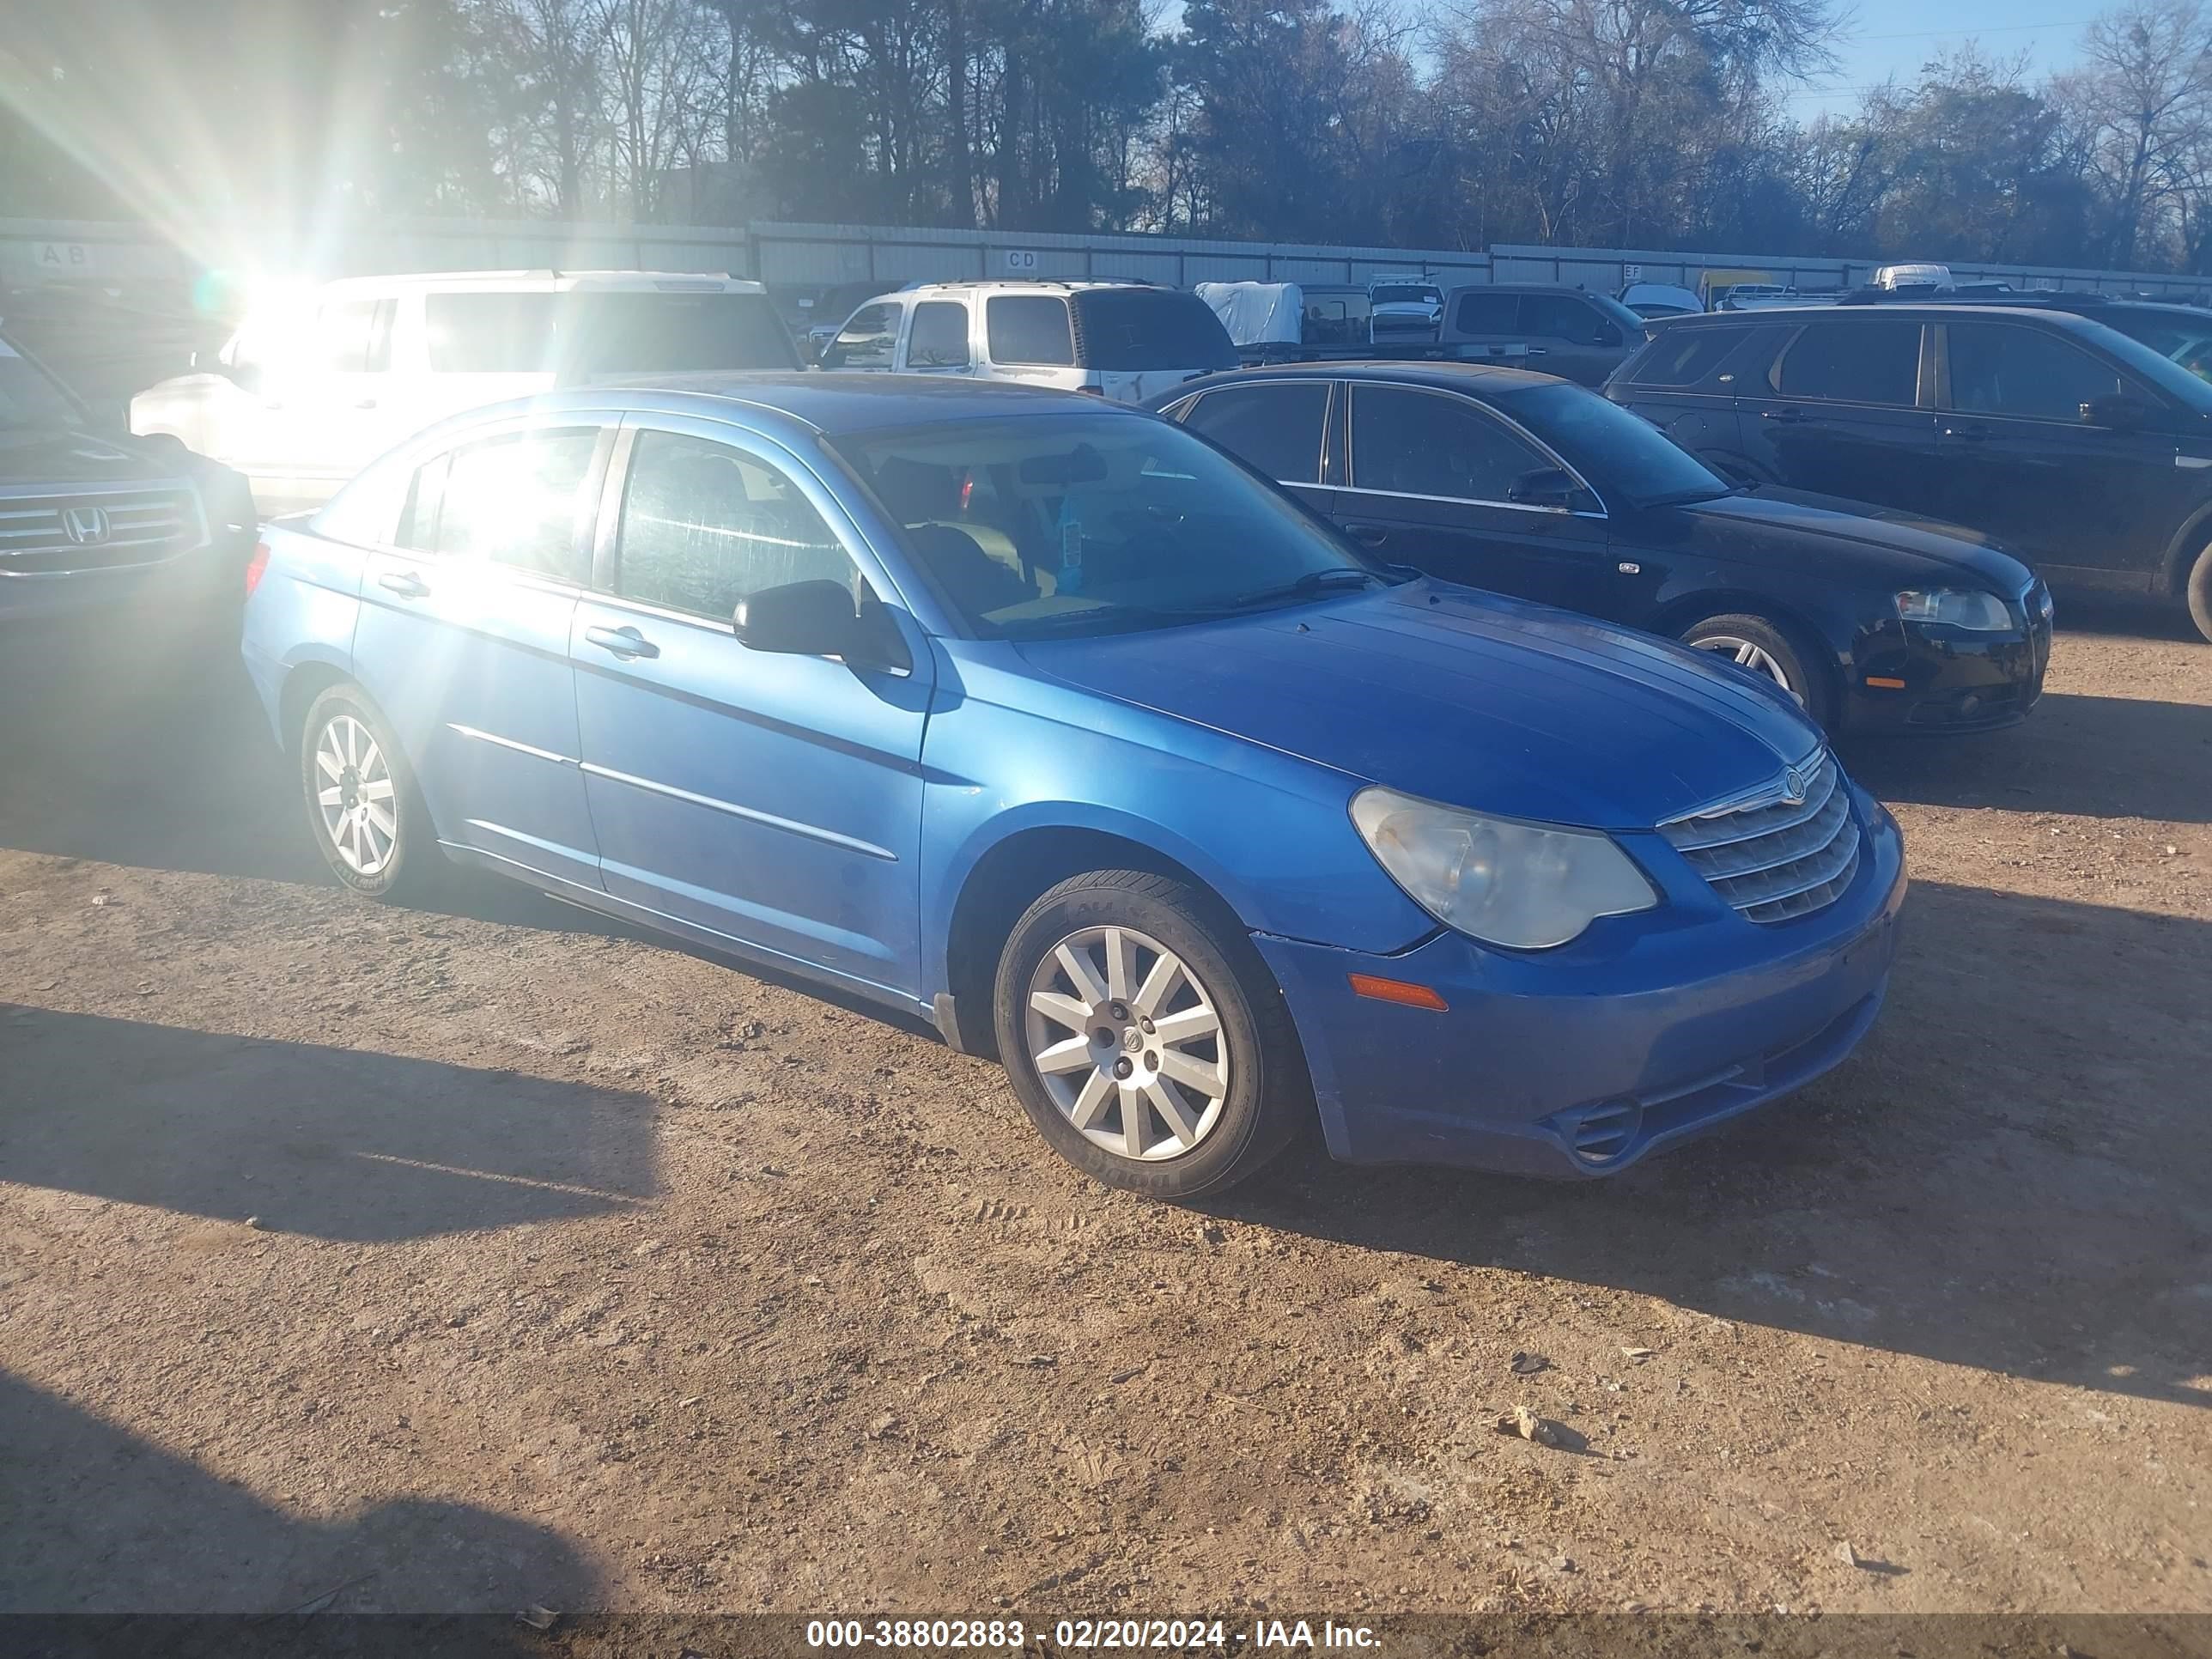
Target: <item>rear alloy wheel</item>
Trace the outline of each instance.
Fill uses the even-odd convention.
[[[1789,635],[1767,619],[1747,614],[1717,616],[1696,623],[1681,635],[1685,644],[1725,658],[1767,679],[1794,698],[1816,723],[1825,727],[1828,722],[1826,687],[1809,660]]]
[[[1070,1163],[1107,1184],[1165,1199],[1190,1199],[1218,1191],[1250,1175],[1285,1145],[1312,1111],[1302,1056],[1283,1001],[1248,939],[1218,915],[1219,906],[1181,881],[1145,872],[1108,870],[1069,878],[1038,899],[1013,927],[999,967],[994,1004],[1000,1051],[1018,1097],[1043,1138]]]
[[[342,685],[327,690],[313,702],[304,725],[301,753],[302,783],[310,824],[319,850],[343,884],[370,896],[404,898],[424,890],[441,861],[428,817],[403,757],[380,717],[354,688]]]

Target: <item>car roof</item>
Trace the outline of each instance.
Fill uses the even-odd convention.
[[[735,407],[778,415],[823,435],[1042,412],[1097,412],[1123,409],[1092,395],[1008,382],[889,373],[754,372],[633,374],[528,400],[532,411],[617,407],[710,416]]]
[[[1169,399],[1196,391],[1272,380],[1308,380],[1318,378],[1346,378],[1379,384],[1401,384],[1464,392],[1501,392],[1562,383],[1559,377],[1499,365],[1424,361],[1370,360],[1280,363],[1222,372],[1184,383],[1168,396]]]
[[[1829,304],[1771,307],[1747,312],[1701,313],[1678,317],[1647,319],[1647,328],[1669,331],[1713,327],[1771,325],[1789,320],[1794,313],[1808,313],[1806,320],[1854,322],[1881,319],[1942,320],[1964,314],[1994,319],[2035,319],[2069,331],[2085,331],[2100,327],[2094,313],[2028,306],[1917,301],[1911,302],[1851,306]]]

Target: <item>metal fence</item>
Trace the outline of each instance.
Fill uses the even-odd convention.
[[[1105,233],[1079,234],[757,222],[738,228],[525,221],[394,220],[358,224],[310,239],[289,233],[236,238],[240,252],[229,260],[186,251],[142,226],[95,222],[0,220],[0,289],[63,283],[133,288],[162,285],[187,289],[212,265],[232,263],[319,277],[430,270],[609,268],[731,272],[786,289],[815,290],[849,283],[992,277],[1139,277],[1182,286],[1222,279],[1362,284],[1376,275],[1421,270],[1447,285],[1512,280],[1557,282],[1611,293],[1638,279],[1695,288],[1707,273],[1810,289],[1850,287],[1866,281],[1878,262],[1741,252],[1696,252],[1495,245],[1486,251],[1243,242]],[[1953,262],[1960,279],[2197,296],[2212,290],[2207,279],[2099,270]]]

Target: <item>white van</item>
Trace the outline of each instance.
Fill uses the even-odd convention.
[[[1008,380],[1100,394],[1113,401],[1138,404],[1195,375],[1240,366],[1236,347],[1213,310],[1194,293],[1138,283],[1007,281],[934,283],[878,296],[856,308],[818,359],[824,371],[877,370]]]
[[[264,515],[318,507],[370,460],[428,424],[468,408],[569,384],[659,371],[799,368],[795,346],[760,283],[714,275],[544,270],[378,276],[340,280],[255,309],[210,366],[153,386],[131,401],[131,429],[141,434],[166,434],[248,476]]]

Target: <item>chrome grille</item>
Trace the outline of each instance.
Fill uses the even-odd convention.
[[[1662,827],[1662,834],[1735,909],[1753,921],[1770,924],[1810,914],[1831,903],[1848,886],[1858,863],[1860,838],[1841,773],[1832,755],[1823,750],[1808,780],[1803,800],[1794,804],[1780,801],[1685,819]]]
[[[201,544],[207,538],[204,520],[195,493],[186,487],[166,487],[0,498],[0,574],[46,574],[158,562]],[[89,514],[99,532],[91,539],[72,538],[68,526],[74,516],[82,526]]]

